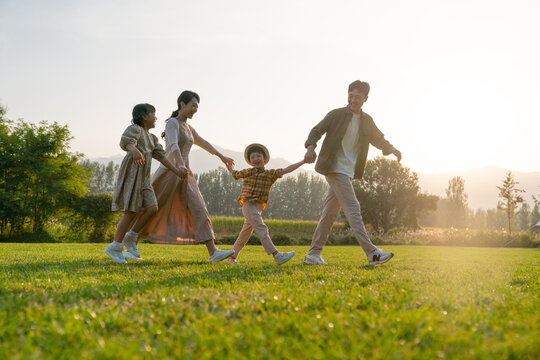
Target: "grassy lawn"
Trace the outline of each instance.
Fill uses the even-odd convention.
[[[308,247],[280,247],[280,250],[297,250],[297,256],[288,264],[278,267],[265,254],[261,246],[247,246],[240,258],[241,265],[234,267],[225,263],[209,265],[204,246],[163,246],[143,244],[140,249],[145,261],[122,266],[114,263],[103,253],[104,244],[0,244],[0,359],[171,358],[200,359],[353,359],[360,358],[401,359],[468,358],[491,359],[540,359],[540,251],[532,249],[516,249],[398,246],[382,248],[395,252],[395,258],[385,265],[369,267],[360,246],[326,247],[323,256],[330,266],[310,267],[301,264]]]

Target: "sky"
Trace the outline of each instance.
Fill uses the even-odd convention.
[[[70,0],[60,1],[0,0],[0,104],[7,108],[7,118],[35,122],[46,120],[68,126],[72,134],[71,150],[93,158],[113,156],[122,153],[118,145],[121,134],[130,123],[133,105],[147,101],[157,108],[158,123],[151,133],[160,134],[167,118],[176,107],[176,98],[185,89],[196,91],[201,97],[199,112],[189,122],[208,142],[239,152],[252,142],[265,143],[272,156],[295,162],[303,159],[307,134],[330,110],[347,105],[347,84],[357,79],[369,82],[372,90],[362,110],[371,115],[388,140],[403,153],[402,164],[419,173],[456,172],[493,165],[516,171],[540,171],[540,99],[540,0],[452,0],[294,1],[288,0],[258,1],[98,0],[88,1]],[[371,147],[370,158],[381,155],[380,150]]]

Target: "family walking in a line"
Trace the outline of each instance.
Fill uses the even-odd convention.
[[[166,145],[164,149],[155,135],[148,133],[156,124],[155,108],[149,104],[137,104],[132,111],[132,124],[123,132],[119,146],[127,152],[121,164],[113,196],[112,211],[123,211],[124,215],[118,223],[113,242],[104,251],[116,263],[126,263],[126,259],[142,260],[137,246],[139,235],[155,243],[170,244],[206,244],[211,263],[226,260],[231,264],[238,264],[239,253],[248,241],[253,231],[257,234],[267,254],[272,256],[277,265],[281,265],[293,258],[295,252],[279,252],[274,245],[262,217],[262,212],[268,203],[271,186],[285,174],[292,172],[305,163],[312,163],[316,161],[315,170],[326,177],[329,187],[323,209],[304,263],[311,265],[322,265],[327,264],[320,255],[341,208],[355,236],[365,252],[370,265],[385,263],[393,257],[393,253],[385,252],[373,245],[367,234],[361,215],[360,206],[353,189],[352,179],[361,179],[365,167],[370,144],[382,150],[383,155],[394,154],[400,162],[402,153],[387,141],[370,116],[362,111],[362,107],[368,98],[370,84],[356,80],[350,84],[348,90],[348,106],[332,110],[311,130],[305,143],[306,152],[303,160],[282,169],[265,169],[270,157],[268,149],[263,144],[252,144],[247,146],[244,153],[246,161],[251,167],[241,170],[234,170],[234,160],[222,154],[211,144],[203,138],[187,122],[197,112],[200,101],[199,95],[191,91],[183,91],[178,98],[177,108],[166,122],[165,130],[162,135]],[[215,236],[210,218],[195,178],[189,167],[189,153],[193,144],[220,158],[235,180],[243,179],[241,192],[238,199],[245,221],[232,250],[219,250],[214,243]],[[150,180],[151,158],[161,161],[161,165]],[[326,135],[317,159],[315,149],[322,135]]]

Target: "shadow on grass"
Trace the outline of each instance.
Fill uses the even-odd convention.
[[[113,297],[125,298],[135,294],[154,290],[160,288],[189,287],[193,288],[222,289],[229,283],[242,281],[247,282],[262,282],[276,276],[288,275],[295,272],[300,267],[295,265],[284,267],[279,267],[273,264],[268,264],[257,266],[250,266],[219,268],[206,262],[192,261],[169,261],[165,263],[155,262],[142,262],[132,263],[128,266],[115,264],[108,261],[84,260],[76,260],[64,262],[36,262],[12,264],[0,266],[0,271],[9,278],[24,283],[32,282],[37,284],[35,288],[29,289],[27,287],[6,289],[4,295],[11,296],[22,293],[27,300],[45,304],[51,300],[60,304],[78,303],[81,299],[88,300],[101,300]],[[55,283],[62,282],[71,282],[66,291],[56,290],[52,287],[41,287],[37,280],[46,281],[50,279]],[[131,275],[129,269],[137,271],[146,268],[151,273],[157,274],[155,279],[144,281],[136,280],[137,274]],[[194,272],[187,274],[172,275],[165,277],[161,277],[168,270],[182,267],[193,267]],[[107,274],[119,271],[124,272],[117,281],[110,278],[98,279]],[[199,265],[207,267],[201,271],[196,269]],[[102,284],[96,284],[95,278],[100,280]],[[69,272],[68,278],[64,275]]]

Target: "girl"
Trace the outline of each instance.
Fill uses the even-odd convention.
[[[124,211],[124,215],[118,223],[114,240],[104,251],[113,260],[118,263],[127,263],[122,253],[123,247],[134,257],[140,258],[140,254],[136,246],[137,233],[143,228],[147,221],[155,215],[158,209],[156,197],[150,182],[151,159],[152,157],[159,161],[173,173],[182,178],[187,175],[187,169],[183,167],[176,168],[165,156],[165,152],[155,135],[150,134],[148,130],[155,127],[156,118],[155,109],[151,104],[137,104],[133,109],[132,116],[132,124],[124,132],[121,138],[120,147],[128,152],[122,162],[119,172],[113,196],[112,211]],[[133,227],[127,231],[133,222]]]

